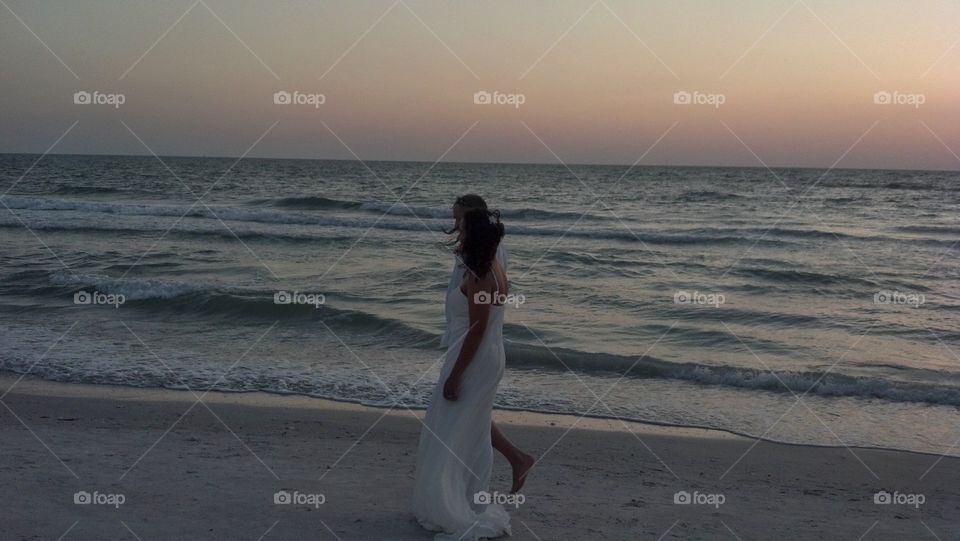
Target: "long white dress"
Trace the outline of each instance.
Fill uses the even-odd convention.
[[[461,260],[455,257],[453,263],[453,268],[449,278],[446,294],[448,296],[460,287],[463,275],[466,269]],[[441,338],[441,347],[448,347],[454,339],[450,339],[452,312],[451,314],[452,307],[448,302],[445,307],[445,312],[446,324],[445,331]],[[509,257],[503,241],[498,246],[496,254],[496,259],[505,273],[508,271]]]
[[[440,532],[434,537],[436,541],[472,540],[510,535],[509,515],[501,505],[477,503],[477,493],[487,492],[493,463],[493,450],[490,435],[493,403],[498,384],[503,374],[505,361],[502,333],[505,307],[492,305],[487,327],[477,352],[464,373],[457,401],[448,401],[443,396],[443,386],[456,361],[466,333],[469,328],[468,301],[457,282],[457,287],[448,289],[446,301],[449,316],[448,331],[449,347],[439,380],[434,390],[425,418],[418,449],[413,509],[419,523],[427,529]]]

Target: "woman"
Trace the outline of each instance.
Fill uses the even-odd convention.
[[[508,292],[507,277],[502,263],[497,260],[498,248],[504,232],[499,215],[475,204],[479,196],[463,196],[454,204],[455,230],[458,234],[456,252],[460,264],[454,267],[459,276],[455,288],[448,289],[446,302],[448,315],[447,356],[425,417],[419,445],[413,507],[418,521],[427,529],[443,532],[434,539],[449,540],[489,538],[510,534],[509,516],[501,505],[485,503],[478,495],[488,490],[494,446],[509,460],[513,469],[513,493],[521,488],[534,459],[518,449],[493,425],[491,416],[496,389],[503,372],[505,360],[502,337],[504,307],[500,301]]]

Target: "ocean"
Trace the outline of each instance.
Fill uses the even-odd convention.
[[[0,369],[62,382],[300,394],[379,406],[424,408],[442,363],[443,296],[454,259],[449,250],[450,205],[459,194],[477,192],[502,212],[514,294],[506,316],[507,368],[498,396],[497,407],[710,428],[797,444],[891,448],[958,456],[957,409],[960,404],[960,172],[624,166],[483,164],[147,157],[0,155]]]

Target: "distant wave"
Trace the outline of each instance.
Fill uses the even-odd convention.
[[[304,197],[288,197],[273,199],[261,199],[248,202],[253,206],[261,205],[282,208],[286,208],[308,210],[342,209],[353,209],[360,208],[362,202],[347,201],[334,199],[318,196],[306,196]]]
[[[878,182],[874,183],[850,182],[825,182],[820,184],[820,188],[836,188],[847,189],[849,188],[880,191],[880,190],[903,191],[930,191],[953,192],[958,189],[950,185],[955,181],[948,179],[941,179],[937,182],[932,182],[928,180],[911,182],[907,181],[895,181],[883,183]]]
[[[255,205],[303,210],[324,210],[331,209],[371,211],[378,214],[401,215],[410,216],[411,214],[422,218],[443,219],[452,219],[451,206],[437,207],[430,207],[401,202],[395,204],[390,202],[360,201],[343,200],[317,196],[306,196],[256,200],[249,203]],[[553,211],[534,208],[500,208],[501,215],[506,218],[534,220],[571,219],[575,221],[583,216],[587,220],[609,221],[614,218],[574,212]]]
[[[55,194],[70,195],[84,195],[121,193],[125,191],[121,189],[109,187],[88,186],[78,185],[71,186],[62,186],[51,192]]]
[[[439,336],[416,328],[398,320],[381,317],[361,311],[334,307],[329,302],[319,306],[299,304],[278,304],[274,302],[274,290],[258,290],[220,287],[212,284],[191,283],[143,278],[118,278],[102,275],[57,271],[50,276],[49,281],[52,285],[69,287],[73,291],[93,289],[104,294],[124,295],[126,303],[136,302],[138,308],[156,312],[171,312],[244,321],[271,321],[322,320],[332,326],[362,334],[369,334],[414,346],[426,344],[439,344]],[[290,293],[295,288],[285,288]]]
[[[677,199],[682,202],[708,202],[744,198],[741,195],[729,192],[722,192],[710,190],[692,190],[680,194]]]
[[[871,280],[851,275],[836,275],[817,272],[786,269],[752,268],[732,270],[731,274],[742,276],[762,278],[777,282],[785,282],[827,285],[831,284],[854,283],[870,287],[878,287],[882,285]]]
[[[717,385],[780,392],[792,391],[798,395],[808,392],[817,396],[874,398],[897,402],[913,402],[960,406],[960,386],[938,385],[890,380],[881,378],[857,377],[830,372],[805,372],[783,371],[774,372],[729,366],[711,366],[693,363],[674,363],[650,357],[637,358],[603,353],[589,353],[557,348],[548,349],[536,346],[509,344],[507,348],[508,366],[520,368],[549,368],[562,371],[569,369],[587,372],[603,372],[630,377],[675,379],[706,385]]]
[[[308,225],[349,228],[372,228],[403,231],[440,233],[451,225],[448,219],[439,218],[447,210],[431,209],[436,217],[419,216],[421,219],[400,219],[398,215],[410,215],[408,210],[398,206],[389,212],[394,218],[328,213],[313,213],[301,210],[283,210],[264,207],[200,206],[127,204],[18,196],[6,196],[3,201],[9,208],[33,211],[70,211],[127,216],[181,217],[242,222],[287,225]],[[507,235],[544,236],[607,240],[671,245],[720,244],[740,244],[778,246],[795,238],[842,238],[867,241],[902,241],[894,238],[878,236],[855,236],[851,234],[813,229],[777,228],[718,228],[714,227],[650,231],[617,223],[603,227],[595,225],[571,228],[567,225],[530,225],[523,223],[507,222]],[[910,239],[927,244],[949,246],[953,244],[949,239],[938,238]],[[56,228],[57,224],[47,220],[36,225],[37,229]],[[0,221],[0,226],[20,224],[13,216],[5,221]],[[97,224],[85,224],[81,227],[116,228]],[[287,235],[287,231],[279,231],[271,236],[280,237]],[[343,203],[336,200],[325,200],[332,205]],[[529,208],[515,212],[532,212]],[[374,203],[361,203],[360,207]]]
[[[926,233],[950,235],[960,235],[960,226],[920,226],[914,225],[912,226],[902,226],[895,228],[895,230],[904,232],[915,233]]]
[[[287,231],[274,233],[270,232],[250,231],[233,228],[214,227],[201,229],[188,229],[182,223],[167,232],[167,236],[201,237],[219,237],[225,240],[232,240],[238,238],[245,240],[258,240],[297,243],[304,243],[314,245],[320,243],[344,241],[355,241],[356,237],[347,235],[328,235],[304,234]],[[132,225],[130,226],[105,223],[76,226],[67,224],[35,223],[29,223],[30,229],[37,230],[76,233],[110,232],[115,233],[139,233],[165,231],[167,227],[153,227],[149,224]],[[23,225],[19,222],[14,220],[4,221],[0,217],[0,228],[22,229]]]
[[[672,379],[700,384],[777,392],[811,393],[819,396],[873,398],[896,402],[911,402],[960,406],[960,386],[847,375],[832,371],[778,371],[774,373],[750,368],[673,362],[647,356],[641,357],[582,351],[510,342],[506,345],[508,367],[522,370],[574,371],[616,377]],[[365,336],[377,343],[396,344],[435,350],[439,347],[439,333],[419,328],[402,321],[336,305],[338,299],[330,299],[322,306],[274,304],[273,291],[217,287],[211,284],[165,281],[143,278],[116,278],[100,275],[60,271],[50,274],[49,284],[73,291],[92,287],[101,292],[125,295],[130,306],[122,307],[185,315],[195,315],[206,320],[221,318],[242,321],[322,321],[341,332],[354,336]],[[909,376],[910,368],[896,367],[900,376]],[[945,373],[938,378],[943,382],[952,376]],[[70,295],[61,289],[59,295]],[[878,361],[875,366],[886,366]]]

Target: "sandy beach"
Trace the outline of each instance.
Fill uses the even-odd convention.
[[[409,410],[391,411],[304,397],[210,392],[198,403],[193,392],[55,383],[26,378],[10,388],[17,379],[5,375],[2,416],[2,495],[5,506],[3,539],[432,539],[413,520],[408,508],[420,422]],[[957,539],[960,510],[958,459],[883,450],[805,447],[762,442],[718,432],[529,413],[496,411],[507,435],[542,458],[523,492],[523,503],[511,512],[514,539]],[[492,489],[507,490],[509,469],[498,456]],[[893,504],[874,503],[876,492],[889,491]],[[688,492],[693,503],[675,504],[676,493]],[[76,504],[77,492],[87,492],[92,503]],[[290,504],[275,503],[276,493],[289,494]]]

